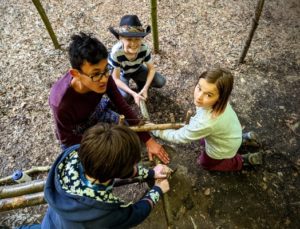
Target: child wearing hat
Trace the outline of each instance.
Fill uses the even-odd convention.
[[[110,32],[119,40],[113,47],[109,56],[109,64],[114,67],[112,75],[115,82],[118,87],[120,92],[125,99],[129,99],[130,95],[134,98],[135,103],[139,105],[140,100],[146,100],[148,96],[148,90],[150,86],[153,87],[160,88],[164,86],[166,82],[165,78],[160,74],[155,71],[155,68],[151,58],[151,51],[147,45],[143,42],[143,38],[150,33],[150,26],[145,27],[144,29],[139,19],[136,15],[124,15],[121,19],[119,27],[109,27]],[[137,85],[137,92],[130,89],[129,84],[131,78]]]

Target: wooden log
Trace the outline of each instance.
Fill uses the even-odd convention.
[[[43,191],[44,186],[46,182],[43,180],[36,180],[34,181],[26,182],[26,183],[8,186],[0,187],[0,199],[8,198],[13,197],[39,192]]]
[[[6,187],[5,192],[1,193],[0,206],[0,212],[7,211],[14,209],[22,208],[37,205],[46,203],[44,199],[44,195],[43,191],[46,181],[38,180],[37,181],[33,181],[18,185],[14,185],[9,187]],[[146,182],[141,176],[131,178],[123,179],[115,179],[114,186],[115,187],[136,183]],[[35,189],[30,189],[29,186],[35,186]],[[17,190],[22,190],[22,192],[17,192]],[[36,193],[28,193],[34,191]]]
[[[50,170],[50,166],[38,166],[36,167],[32,167],[31,169],[24,171],[22,171],[28,175],[39,172],[48,172]],[[12,176],[12,175],[5,177],[0,179],[0,184],[5,183],[12,181],[13,181]]]
[[[46,203],[46,202],[44,199],[44,194],[43,192],[40,192],[36,193],[10,198],[2,199],[0,201],[0,212],[7,211],[14,209],[22,208],[32,206],[38,205]]]
[[[136,132],[145,132],[155,130],[175,129],[178,129],[184,126],[186,124],[182,123],[174,123],[158,124],[154,124],[151,123],[147,124],[139,126],[129,126],[130,129]]]

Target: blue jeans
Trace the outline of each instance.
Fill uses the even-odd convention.
[[[137,85],[138,91],[140,91],[144,86],[146,82],[148,73],[148,68],[143,65],[138,69],[138,70],[132,73],[126,74],[127,75],[121,74],[120,78],[122,82],[129,86],[129,82],[131,78]],[[160,88],[164,86],[166,82],[166,80],[164,76],[157,72],[155,72],[155,74],[151,84],[150,87]],[[129,94],[123,90],[119,88],[119,90],[122,96],[126,99],[130,98],[129,97]]]

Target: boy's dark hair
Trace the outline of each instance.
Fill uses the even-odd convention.
[[[198,81],[202,78],[206,79],[208,83],[211,83],[216,84],[219,94],[219,98],[217,102],[213,105],[212,110],[213,113],[220,114],[225,110],[230,95],[233,88],[234,79],[232,74],[227,70],[223,68],[215,68],[210,70],[203,72],[200,76]]]
[[[87,175],[102,182],[110,180],[108,179],[129,177],[129,176],[133,175],[133,166],[141,160],[141,145],[137,134],[127,127],[126,126],[104,123],[99,123],[89,129],[84,133],[78,153],[80,160]]]
[[[96,38],[91,34],[86,34],[82,32],[81,31],[78,35],[74,35],[71,37],[71,41],[68,52],[69,54],[69,58],[72,68],[79,70],[81,70],[81,66],[82,66],[85,60],[92,64],[97,64],[100,60],[105,59],[108,57],[108,53],[106,47]]]

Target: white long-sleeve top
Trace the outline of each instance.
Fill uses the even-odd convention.
[[[215,118],[212,117],[211,109],[197,108],[195,116],[192,117],[189,124],[177,130],[172,129],[170,130],[157,130],[152,132],[155,136],[167,141],[175,143],[187,143],[204,138],[205,140],[206,153],[213,159],[224,159],[231,158],[235,156],[241,144],[242,140],[242,130],[241,125],[237,116],[235,112],[232,108],[230,104],[228,103],[223,113]]]

